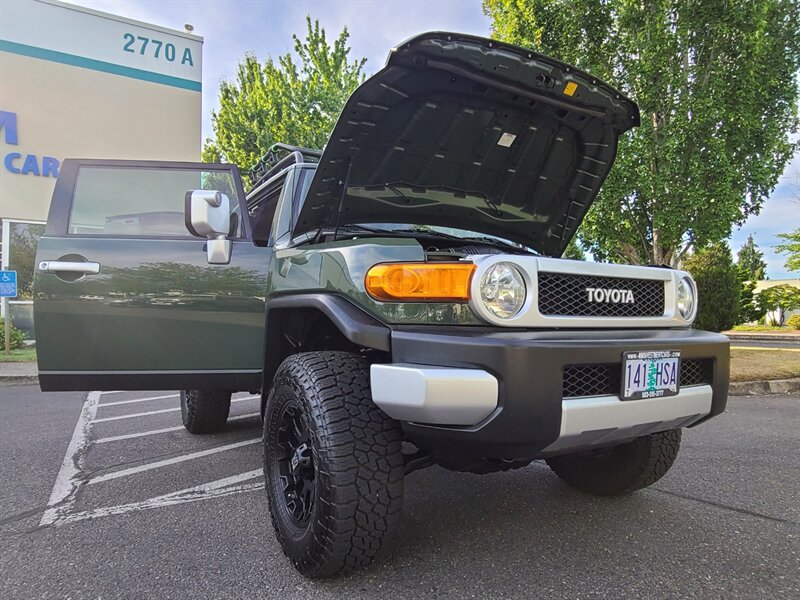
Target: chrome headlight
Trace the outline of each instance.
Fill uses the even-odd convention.
[[[525,282],[521,273],[513,264],[505,262],[498,262],[487,269],[480,281],[480,300],[489,312],[501,319],[509,319],[517,315],[525,304],[527,292]]]
[[[677,307],[681,318],[688,321],[693,317],[696,302],[695,297],[694,287],[691,281],[688,277],[682,277],[678,284],[676,295]]]

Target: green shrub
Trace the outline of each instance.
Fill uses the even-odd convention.
[[[790,316],[787,322],[788,327],[795,330],[800,330],[800,314],[796,314],[791,316]]]
[[[10,327],[10,350],[16,350],[24,348],[25,334],[20,330],[15,328],[11,322]],[[5,350],[5,334],[4,321],[0,319],[0,351]]]
[[[698,251],[684,262],[685,270],[690,272],[697,284],[699,308],[694,326],[699,329],[718,332],[730,329],[737,321],[741,295],[739,271],[733,262],[730,250],[726,243],[719,243]]]

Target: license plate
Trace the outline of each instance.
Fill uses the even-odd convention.
[[[631,400],[672,396],[677,394],[679,390],[680,372],[680,350],[670,351],[647,351],[627,352],[623,353],[622,370],[622,400]]]

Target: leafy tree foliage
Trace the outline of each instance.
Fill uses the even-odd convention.
[[[235,81],[222,81],[220,89],[220,109],[211,115],[215,138],[206,140],[202,158],[207,162],[232,162],[245,170],[251,168],[273,143],[280,142],[303,147],[320,148],[325,144],[344,103],[356,87],[364,81],[364,58],[349,61],[349,33],[345,27],[331,46],[320,23],[307,17],[307,32],[304,40],[293,35],[296,60],[290,52],[274,61],[271,57],[262,65],[255,56],[248,54],[239,65]]]
[[[800,227],[793,232],[784,234],[778,234],[778,236],[787,242],[775,246],[776,252],[788,254],[785,266],[788,271],[800,272]]]
[[[739,267],[747,276],[750,281],[766,280],[766,264],[763,253],[758,248],[754,241],[753,236],[749,234],[747,242],[742,247],[738,253],[737,257],[738,259],[737,263]]]
[[[575,235],[570,241],[564,252],[561,257],[574,260],[585,260],[585,256],[584,252],[581,247],[579,241],[579,236]]]
[[[800,289],[796,287],[786,284],[782,284],[764,289],[756,295],[756,301],[763,309],[777,313],[777,318],[773,324],[783,326],[786,312],[791,310],[800,309]]]
[[[695,328],[712,331],[723,331],[731,328],[737,321],[741,291],[737,268],[733,262],[730,250],[726,243],[718,243],[696,252],[685,260],[685,267],[695,279],[698,290],[698,313],[695,322]]]
[[[576,65],[601,78],[633,97],[642,109],[642,126],[620,139],[617,162],[582,227],[582,240],[598,259],[644,264],[676,264],[691,250],[727,238],[733,225],[742,224],[750,214],[757,214],[794,151],[787,134],[797,129],[798,71],[800,64],[799,8],[795,0],[650,0],[641,3],[621,0],[484,0],[484,10],[493,20],[493,35],[502,40],[524,45]]]

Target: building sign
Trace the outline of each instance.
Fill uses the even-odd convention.
[[[13,260],[20,260],[24,252],[14,253],[13,227],[9,230],[7,223],[43,223],[47,218],[50,201],[64,159],[72,157],[136,160],[193,161],[200,160],[202,107],[202,37],[56,0],[0,0],[0,224],[3,266],[7,267],[7,248]],[[28,293],[29,268],[18,265],[22,293]]]
[[[39,156],[35,154],[21,151],[5,152],[2,159],[5,171],[18,175],[30,175],[56,178],[58,176],[59,160],[50,156]],[[6,145],[15,146],[19,145],[19,134],[17,114],[13,112],[9,112],[0,110],[0,135],[2,135]]]
[[[162,84],[194,91],[201,91],[201,54],[202,38],[151,25],[120,18],[88,9],[45,0],[36,2],[8,2],[3,4],[3,18],[0,22],[0,50],[11,53]],[[15,27],[14,23],[32,23],[36,27]]]

